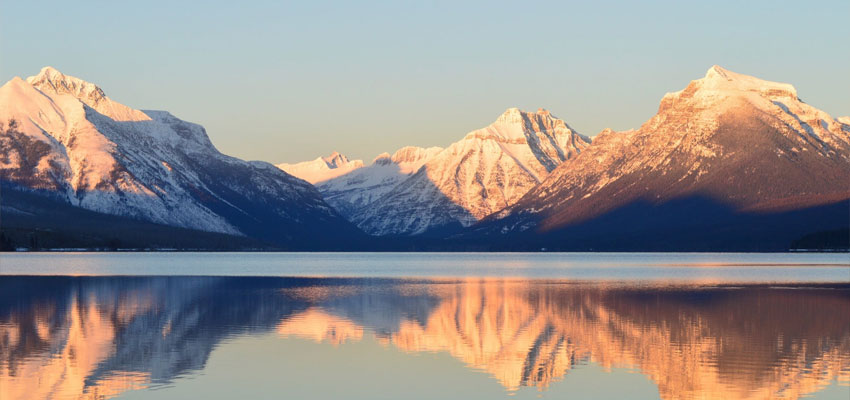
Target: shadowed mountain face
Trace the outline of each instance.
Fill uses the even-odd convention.
[[[213,350],[228,338],[265,335],[306,339],[338,346],[370,336],[386,346],[406,352],[446,352],[471,368],[487,372],[510,391],[525,385],[546,388],[587,363],[636,369],[654,381],[662,398],[793,399],[816,392],[835,379],[850,385],[850,314],[850,290],[847,286],[778,288],[762,286],[732,287],[659,287],[580,284],[555,281],[491,280],[434,281],[359,279],[154,277],[141,278],[3,277],[0,286],[0,398],[108,398],[130,389],[170,383],[177,377],[202,371]]]
[[[142,111],[133,109],[111,100],[95,85],[48,67],[25,81],[17,77],[0,87],[0,162],[0,183],[5,191],[20,191],[54,201],[57,209],[72,207],[152,224],[251,238],[289,248],[319,248],[340,237],[356,240],[361,234],[359,230],[335,212],[311,185],[265,162],[248,162],[221,154],[210,141],[203,127],[183,121],[164,111]],[[28,219],[27,204],[13,202],[19,197],[12,196],[2,202],[3,212],[16,214],[16,223],[22,228],[44,228],[36,215]],[[119,232],[123,227],[117,221],[112,228]]]
[[[676,240],[675,249],[727,249],[776,250],[787,249],[791,241],[809,233],[847,228],[850,193],[850,126],[802,102],[791,85],[763,81],[714,66],[702,79],[694,81],[684,90],[664,96],[657,114],[638,130],[622,132],[603,131],[584,152],[562,164],[515,205],[489,217],[475,229],[476,233],[491,236],[509,235],[515,243],[535,241],[556,248],[587,249],[616,249],[641,248],[629,240],[643,238],[651,249],[661,250]],[[746,241],[747,236],[755,236],[757,240]]]

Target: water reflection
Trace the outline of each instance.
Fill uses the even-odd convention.
[[[373,336],[387,347],[406,352],[438,352],[451,354],[469,367],[492,374],[508,391],[524,386],[545,388],[586,363],[633,368],[647,375],[655,382],[662,398],[723,398],[727,399],[796,398],[819,391],[832,381],[850,384],[850,285],[777,287],[761,286],[732,287],[599,285],[537,280],[437,280],[195,277],[0,277],[0,398],[108,398],[135,388],[173,383],[177,378],[201,372],[214,349],[231,336],[276,334],[283,338],[297,337],[336,346]]]

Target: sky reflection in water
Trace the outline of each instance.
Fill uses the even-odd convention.
[[[836,395],[846,399],[850,386],[850,284],[810,285],[648,285],[489,278],[437,279],[217,277],[2,277],[0,283],[0,399],[178,396],[207,391],[207,396],[228,397],[228,388],[248,386],[255,396],[272,397],[301,390],[303,395],[386,397],[492,397],[493,393],[553,397],[582,390],[582,385],[632,397],[754,399]],[[420,383],[415,392],[375,375],[366,387],[367,373],[398,375],[394,380]],[[309,386],[304,383],[303,371],[316,371]],[[221,363],[211,361],[220,350]],[[241,375],[239,383],[226,380]],[[246,370],[260,371],[245,377]]]

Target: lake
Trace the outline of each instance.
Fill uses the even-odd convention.
[[[847,254],[457,253],[1,253],[0,258],[0,399],[156,398],[422,398],[490,399],[495,398],[695,399],[850,398],[850,258]]]

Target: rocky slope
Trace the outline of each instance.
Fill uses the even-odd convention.
[[[46,67],[37,75],[24,80],[16,77],[0,88],[0,122],[4,123],[0,136],[0,182],[5,190],[18,190],[41,194],[60,203],[93,211],[171,226],[257,238],[281,244],[317,245],[329,235],[347,234],[355,238],[359,231],[328,206],[312,186],[265,162],[248,162],[221,154],[213,145],[201,126],[183,121],[164,111],[139,111],[113,101],[96,85]],[[14,209],[16,205],[3,201],[3,212]]]
[[[474,230],[476,235],[526,237],[525,243],[545,244],[558,248],[622,248],[626,242],[639,246],[647,244],[692,248],[728,249],[740,245],[751,250],[778,247],[797,236],[816,231],[847,227],[847,200],[850,196],[850,126],[801,101],[792,85],[761,80],[713,66],[702,79],[691,82],[684,90],[664,95],[657,114],[637,130],[621,132],[603,131],[584,152],[565,162],[514,205],[487,219]]]

